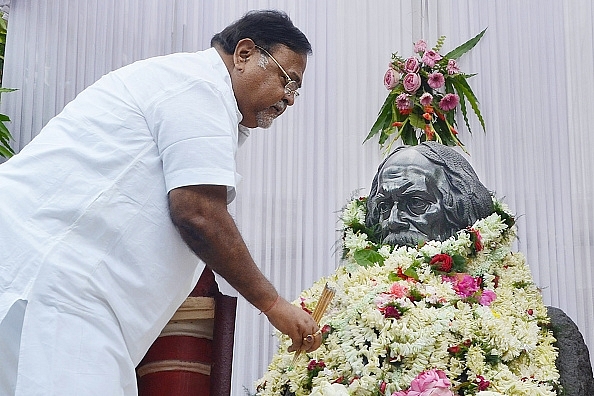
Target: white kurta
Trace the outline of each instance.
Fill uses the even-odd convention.
[[[12,394],[2,386],[10,386],[14,364],[6,364],[10,348],[18,350],[19,368],[16,389],[16,395],[136,395],[134,369],[168,320],[190,292],[204,266],[180,238],[169,217],[167,192],[179,186],[202,184],[226,185],[232,201],[239,176],[235,168],[235,155],[238,144],[238,124],[241,120],[226,67],[214,48],[202,52],[177,54],[140,61],[108,74],[80,94],[19,154],[0,166],[0,339],[0,394]]]

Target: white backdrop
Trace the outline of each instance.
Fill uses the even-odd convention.
[[[291,299],[321,276],[331,273],[339,263],[336,243],[337,213],[355,190],[366,192],[382,156],[374,141],[361,145],[387,93],[381,82],[392,52],[410,56],[413,42],[424,37],[432,46],[440,35],[448,36],[443,50],[451,49],[489,27],[481,43],[461,60],[462,71],[479,73],[469,81],[480,100],[488,131],[484,134],[474,119],[472,137],[460,124],[461,136],[472,156],[468,157],[484,184],[505,200],[519,216],[519,249],[527,255],[536,283],[541,287],[546,304],[562,308],[579,326],[594,357],[594,273],[591,260],[594,253],[594,221],[592,176],[594,141],[589,127],[590,93],[594,91],[594,10],[591,0],[528,0],[521,2],[509,0],[378,0],[367,2],[352,0],[123,0],[11,0],[4,86],[20,90],[3,96],[0,112],[9,114],[17,151],[39,132],[42,126],[81,90],[107,72],[141,58],[179,51],[196,51],[207,47],[211,36],[250,9],[273,8],[285,10],[310,39],[315,53],[309,60],[302,92],[295,105],[270,130],[254,132],[238,156],[244,179],[232,211],[258,264],[286,298]],[[253,391],[253,381],[262,374],[275,348],[272,327],[240,298],[236,335],[233,394],[241,396],[244,387]]]

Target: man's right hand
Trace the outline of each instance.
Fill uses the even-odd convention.
[[[300,350],[311,352],[317,349],[321,344],[322,338],[321,334],[315,335],[319,328],[318,324],[313,319],[311,315],[302,309],[288,302],[284,298],[279,298],[279,301],[268,311],[265,314],[272,325],[284,334],[288,335],[292,339],[292,344],[288,349],[289,352]],[[308,335],[312,335],[313,339],[311,342],[306,339]]]

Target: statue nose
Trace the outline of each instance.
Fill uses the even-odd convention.
[[[387,223],[388,227],[391,232],[404,230],[409,228],[409,224],[401,219],[402,212],[398,209],[397,205],[394,205],[390,213]]]

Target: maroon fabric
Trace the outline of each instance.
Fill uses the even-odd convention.
[[[192,362],[199,362],[207,364],[212,364],[212,352],[213,344],[211,340],[187,336],[168,336],[164,337],[159,337],[153,344],[139,365],[140,367],[148,363],[166,360],[178,360]]]
[[[139,380],[138,387],[139,395],[146,396],[210,396],[210,380],[209,376],[197,373],[181,371],[164,371],[145,375]]]
[[[186,336],[175,336],[159,337],[153,344],[139,365],[139,368],[148,363],[166,360],[178,360],[211,364],[211,376],[184,371],[164,371],[147,374],[142,377],[138,378],[138,386],[139,396],[230,396],[235,322],[237,298],[224,295],[219,292],[214,275],[210,269],[205,268],[190,297],[215,297],[215,313],[213,333],[213,341],[209,340]]]
[[[231,393],[231,381],[233,357],[234,334],[235,326],[237,298],[220,294],[215,297],[215,304],[216,302],[213,341],[213,350],[216,351],[213,356],[213,361],[211,369],[211,379],[210,384],[211,388],[211,392],[210,396],[229,396]]]

